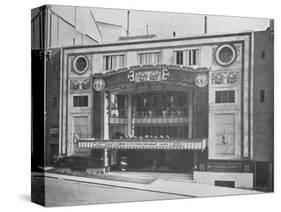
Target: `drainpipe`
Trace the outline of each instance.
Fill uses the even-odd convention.
[[[127,14],[127,36],[129,36],[129,28],[130,16],[130,12],[128,9]]]
[[[207,34],[207,16],[204,16],[204,34]]]

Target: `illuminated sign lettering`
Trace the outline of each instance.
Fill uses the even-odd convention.
[[[130,81],[140,82],[153,81],[158,81],[167,80],[169,76],[169,73],[167,68],[166,68],[162,70],[140,71],[130,71],[128,75],[129,82]]]

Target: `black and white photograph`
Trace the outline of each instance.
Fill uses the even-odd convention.
[[[274,19],[187,13],[183,13],[129,9],[122,9],[76,6],[44,5],[31,9],[31,127],[31,201],[47,207],[83,205],[160,200],[186,199],[270,193],[274,191]]]

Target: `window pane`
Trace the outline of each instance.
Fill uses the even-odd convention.
[[[199,51],[198,48],[195,52],[196,56],[195,61],[195,65],[199,65]]]
[[[153,64],[159,64],[161,59],[161,54],[159,53],[141,53],[139,54],[138,55],[138,62],[140,65]]]
[[[76,107],[87,107],[88,105],[88,96],[73,96],[73,106]]]
[[[235,101],[235,92],[233,91],[229,91],[229,101],[230,103],[234,103]]]
[[[221,91],[216,91],[215,100],[216,103],[221,103]]]
[[[235,101],[235,91],[231,90],[226,90],[228,91],[216,91],[215,100],[216,103],[234,103]]]
[[[105,70],[110,70],[110,56],[105,56],[104,59],[105,57],[104,63],[105,61],[105,66],[104,64]]]
[[[118,68],[123,68],[125,65],[125,56],[124,55],[120,55],[119,58],[119,63]]]
[[[260,90],[260,102],[265,102],[265,90]]]
[[[187,51],[189,52],[189,64],[187,65],[192,65],[192,51],[191,50]]]
[[[197,57],[197,53],[196,55],[197,50],[192,50],[192,58],[193,56],[192,61],[192,65],[196,65]]]
[[[183,65],[183,51],[177,51],[176,54],[176,64],[181,65]]]

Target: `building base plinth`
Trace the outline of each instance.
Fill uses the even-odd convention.
[[[253,189],[253,173],[241,173],[227,172],[229,173],[223,172],[212,172],[194,171],[194,182],[196,183],[220,186],[225,186],[238,188],[249,189]]]

